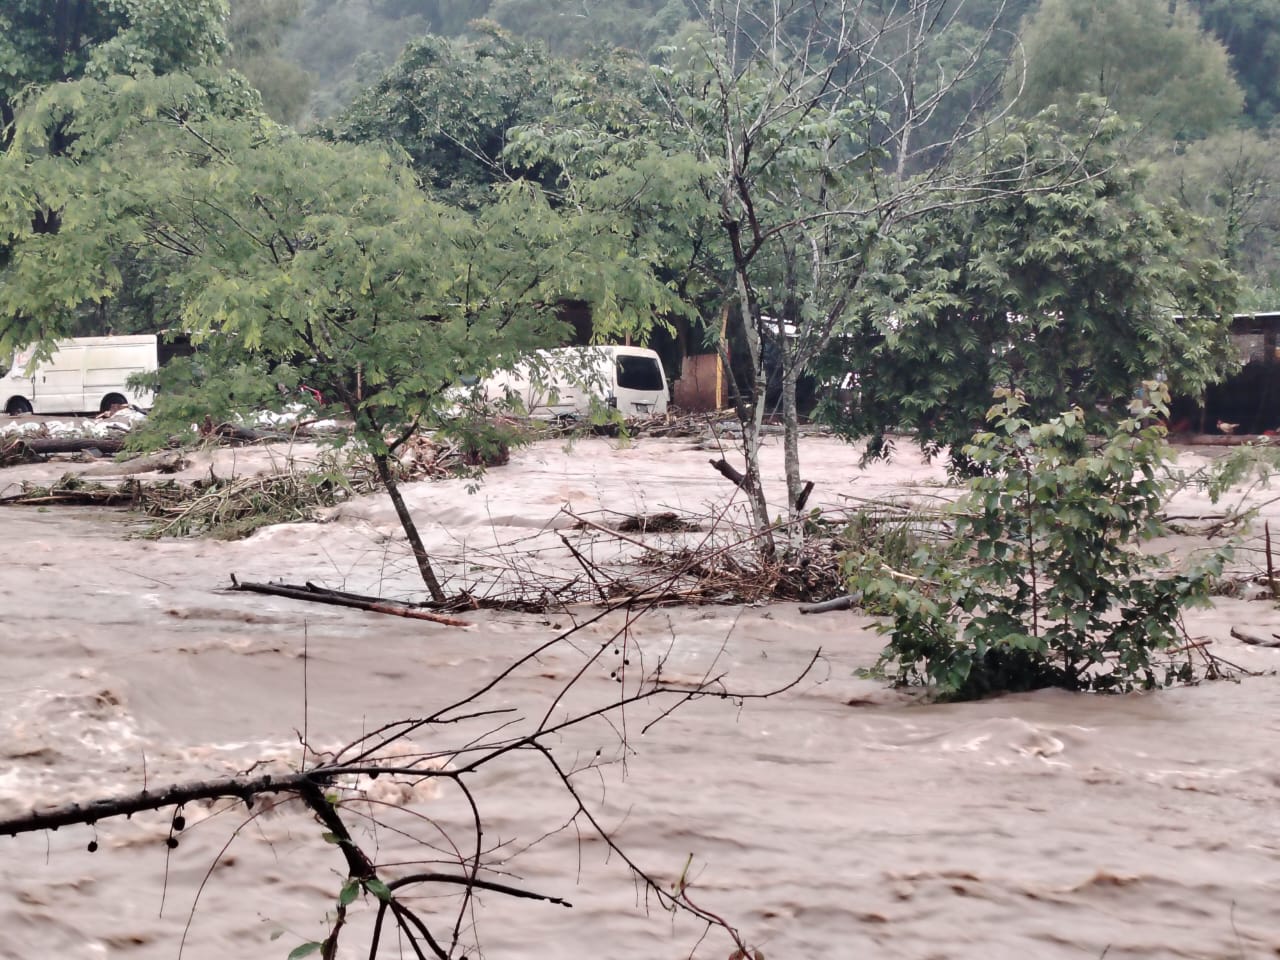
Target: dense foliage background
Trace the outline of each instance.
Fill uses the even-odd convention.
[[[1275,307],[1280,275],[1274,241],[1280,222],[1271,122],[1280,100],[1280,0],[819,0],[791,3],[646,0],[15,0],[0,10],[0,350],[37,336],[184,327],[200,336],[240,329],[251,301],[265,336],[242,342],[273,366],[321,353],[273,330],[287,315],[258,287],[239,281],[250,253],[298,291],[297,270],[329,291],[297,307],[332,311],[329,323],[388,322],[368,290],[401,296],[415,256],[454,235],[458,263],[496,267],[527,245],[532,275],[443,277],[438,294],[395,300],[399,323],[436,323],[462,306],[469,351],[527,348],[507,319],[573,300],[590,306],[600,337],[664,328],[695,353],[730,328],[743,394],[794,408],[798,378],[815,371],[859,377],[853,409],[827,408],[857,438],[909,427],[923,442],[957,445],[978,425],[993,387],[1022,389],[1035,415],[1104,407],[1156,375],[1193,397],[1231,368],[1224,321],[1233,310]],[[389,256],[344,243],[409,182],[439,212],[431,237],[406,232]],[[324,176],[367,161],[377,169],[349,199]],[[213,196],[235,198],[212,214],[163,206],[167,196],[211,206]],[[227,226],[263,219],[276,230],[228,242]],[[355,291],[337,287],[344,270],[361,278]],[[213,134],[227,134],[245,149],[222,149]],[[291,156],[307,155],[306,170],[290,171]],[[467,299],[488,285],[502,296]]]

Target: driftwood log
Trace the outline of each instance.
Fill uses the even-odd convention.
[[[77,438],[50,438],[27,438],[23,442],[31,452],[39,454],[72,453],[96,450],[104,454],[115,454],[124,448],[124,438],[85,437]]]
[[[181,450],[171,450],[142,456],[119,462],[96,464],[81,472],[79,476],[129,476],[138,474],[155,472],[166,474],[177,472],[187,466],[188,462],[184,457]]]
[[[800,605],[798,610],[802,614],[813,614],[846,610],[850,609],[862,600],[862,592],[858,592],[820,602]]]
[[[1232,627],[1229,632],[1232,637],[1244,643],[1255,646],[1275,648],[1280,648],[1280,638],[1276,634],[1272,634],[1271,638],[1264,637],[1254,633],[1245,631],[1236,627]]]

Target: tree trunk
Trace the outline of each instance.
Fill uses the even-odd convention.
[[[433,601],[443,603],[446,597],[434,571],[415,523],[399,490],[397,481],[391,468],[389,454],[380,453],[373,456],[374,461],[380,478],[389,495],[410,545],[419,570]]]
[[[797,383],[799,375],[799,366],[793,362],[785,362],[782,377],[782,408],[784,423],[784,457],[788,507],[791,520],[795,517],[804,486],[800,476],[800,465],[798,445],[798,436],[799,432],[797,398]]]
[[[758,532],[762,532],[761,543],[762,551],[768,556],[775,552],[775,544],[772,533],[764,533],[770,526],[768,507],[763,488],[759,455],[766,402],[767,378],[758,332],[749,315],[744,322],[754,364],[753,404],[747,409],[748,416],[742,420],[746,489]]]
[[[746,468],[747,490],[758,532],[766,531],[770,524],[767,502],[764,494],[759,459],[761,433],[766,405],[767,373],[759,329],[752,311],[752,305],[745,279],[745,272],[739,271],[739,296],[743,332],[752,366],[754,380],[752,402],[748,417],[742,420],[743,434],[743,449]],[[762,551],[771,556],[776,547],[772,534],[766,532],[761,539]]]
[[[741,320],[753,364],[754,386],[759,401],[748,407],[732,368],[724,339],[717,346],[736,414],[743,431],[742,446],[746,468],[743,482],[739,485],[747,495],[757,532],[766,531],[770,522],[759,469],[759,438],[764,409],[763,394],[764,372],[762,368],[761,353],[757,334],[753,345],[751,338],[755,331],[752,321]],[[762,554],[771,557],[776,549],[772,533],[765,532],[760,539]]]

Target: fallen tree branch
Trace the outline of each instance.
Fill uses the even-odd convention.
[[[621,532],[595,522],[572,512],[566,506],[561,508],[562,512],[573,519],[580,526],[593,529],[647,550],[651,549],[651,545]]]
[[[312,584],[301,585],[245,582],[239,581],[232,573],[231,578],[233,590],[249,592],[346,607],[412,619],[423,620],[448,626],[467,627],[472,625],[466,621],[423,610],[401,603],[390,601],[373,600],[317,587]]]
[[[812,480],[805,483],[802,490],[795,503],[794,510],[797,514],[803,511],[814,488],[815,484]]]
[[[592,567],[580,553],[563,534],[558,534],[560,539],[585,572],[598,591],[601,601],[607,603],[609,598],[606,590],[596,577]]]
[[[241,799],[250,807],[255,795],[273,793],[299,793],[306,787],[315,788],[328,783],[343,770],[326,773],[318,768],[306,772],[275,776],[268,774],[250,779],[244,777],[192,782],[173,786],[158,792],[145,789],[133,794],[85,803],[71,803],[41,811],[33,810],[28,814],[0,819],[0,836],[15,836],[19,834],[77,824],[92,825],[100,820],[181,805],[189,802],[227,798]]]
[[[710,465],[741,489],[746,490],[746,477],[739,471],[722,458],[717,460],[709,460]]]
[[[27,488],[17,494],[0,497],[0,505],[43,506],[49,505],[104,506],[135,505],[141,492],[136,481],[127,481],[117,486],[108,486],[91,483],[83,483],[72,477],[72,482],[62,485],[64,481],[47,488],[37,487]]]

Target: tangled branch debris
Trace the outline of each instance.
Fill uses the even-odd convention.
[[[913,513],[905,504],[896,504],[883,516],[869,516],[864,505],[774,526],[775,533],[786,538],[787,549],[770,554],[760,549],[760,535],[740,502],[733,502],[710,513],[695,515],[666,510],[649,514],[625,514],[604,510],[584,514],[563,510],[564,525],[552,521],[544,531],[485,548],[472,541],[459,547],[465,550],[465,563],[458,562],[453,580],[468,605],[542,611],[577,604],[646,603],[755,603],[777,600],[819,603],[834,601],[848,605],[847,566],[853,556],[897,557],[913,550],[920,537],[947,535],[941,506],[917,507]]]
[[[154,519],[142,535],[155,538],[208,536],[220,539],[241,539],[261,527],[279,523],[314,520],[320,511],[357,495],[371,494],[381,488],[376,472],[366,457],[329,454],[314,462],[289,461],[281,470],[238,477],[221,477],[212,472],[194,481],[127,479],[123,481],[99,482],[87,479],[85,474],[67,473],[49,486],[23,483],[18,492],[0,498],[0,505],[53,506],[126,506]],[[453,477],[468,472],[465,452],[457,444],[418,437],[399,459],[398,478],[405,481]],[[174,472],[184,464],[180,451],[170,451],[151,457],[139,458],[138,469],[122,462],[114,472]]]

